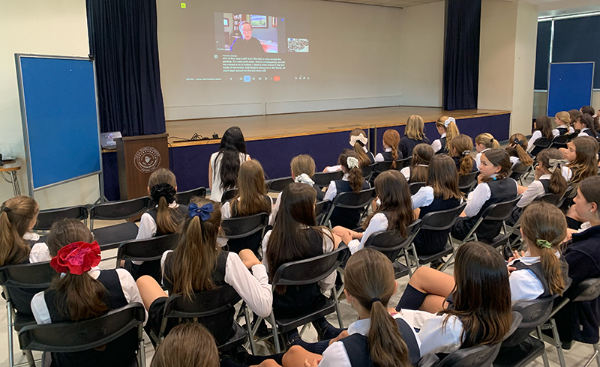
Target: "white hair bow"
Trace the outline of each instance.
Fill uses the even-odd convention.
[[[549,163],[550,167],[548,168],[549,172],[554,173],[556,169],[565,165],[569,163],[568,160],[562,159],[549,159]]]
[[[300,174],[302,175],[296,176],[294,181],[297,183],[301,183],[308,184],[312,186],[314,185],[314,181],[306,174],[304,173]]]
[[[454,122],[455,124],[455,119],[452,117],[450,117],[445,121],[444,126],[447,128],[449,126],[450,122]]]
[[[352,169],[356,167],[359,167],[359,161],[357,158],[353,157],[348,157],[347,160],[347,164],[349,169]]]
[[[354,147],[357,141],[360,142],[363,147],[367,145],[368,141],[368,140],[362,133],[357,136],[351,136],[350,141],[350,145]]]

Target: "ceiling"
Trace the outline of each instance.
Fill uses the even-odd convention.
[[[562,8],[562,13],[568,12],[563,8],[569,8],[569,5],[575,6],[588,5],[597,5],[593,9],[598,9],[599,0],[521,0],[538,6],[538,10],[541,12],[550,11],[557,11]],[[445,0],[322,0],[327,1],[349,3],[369,5],[390,7],[403,8],[427,4]],[[506,1],[520,1],[518,0],[503,0]]]
[[[441,1],[445,0],[323,0],[328,1],[350,3],[370,5],[391,7],[402,8],[427,4]]]

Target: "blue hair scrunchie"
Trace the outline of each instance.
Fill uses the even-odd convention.
[[[194,203],[193,203],[188,206],[188,214],[190,218],[199,217],[201,221],[205,221],[211,218],[211,214],[214,211],[213,204],[211,203],[206,204],[201,207],[198,207],[198,205]]]

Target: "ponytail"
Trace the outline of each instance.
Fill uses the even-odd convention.
[[[536,159],[539,165],[548,171],[551,175],[549,189],[552,194],[562,194],[566,191],[567,185],[566,180],[562,174],[562,167],[567,165],[568,161],[564,160],[562,155],[558,149],[554,148],[550,148],[542,151],[537,155]]]
[[[371,161],[365,152],[362,145],[358,142],[354,145],[354,150],[356,153],[358,157],[360,164],[361,167],[370,165]]]
[[[392,161],[391,168],[394,169],[396,168],[396,161],[399,157],[398,152],[398,148],[400,141],[400,136],[397,130],[389,129],[384,132],[383,136],[383,140],[384,144],[391,147],[391,151]]]
[[[396,160],[397,160],[399,156],[398,155],[398,147],[396,146],[394,146],[390,149],[392,149],[391,154],[392,158],[392,162],[391,167],[392,169],[396,169]]]
[[[32,223],[36,218],[39,212],[39,207],[35,200],[26,196],[18,196],[10,199],[4,202],[0,208],[0,266],[10,265],[22,263],[28,258],[30,251],[30,247],[26,245],[22,238],[29,229]]]
[[[348,173],[349,174],[348,179],[350,185],[354,193],[357,193],[361,191],[363,182],[362,171],[360,168],[356,167],[351,169],[350,169]]]
[[[561,264],[559,259],[555,254],[556,251],[551,248],[542,248],[540,252],[540,261],[543,271],[545,277],[548,283],[550,290],[551,294],[556,295],[561,295],[564,291],[566,286],[564,278],[562,273]]]
[[[56,306],[61,315],[73,321],[84,320],[100,316],[110,309],[108,307],[103,300],[106,290],[100,282],[92,278],[87,272],[79,275],[67,273],[63,276],[56,276],[51,286],[51,288],[56,290],[57,294],[56,299]]]
[[[514,156],[516,155],[521,163],[526,166],[529,167],[533,165],[533,160],[530,155],[526,151],[526,147],[528,143],[527,138],[522,134],[518,133],[510,136],[509,141],[509,146],[507,149],[510,155]]]
[[[437,120],[436,125],[438,127],[443,127],[446,132],[446,146],[442,147],[449,151],[451,150],[450,143],[451,141],[460,134],[459,130],[457,126],[454,118],[446,116],[442,116]]]
[[[522,164],[528,167],[533,165],[533,160],[529,154],[525,151],[521,145],[517,145],[515,149],[519,159]]]
[[[157,211],[157,218],[156,222],[157,226],[157,232],[164,233],[174,233],[178,231],[179,226],[173,218],[169,205],[176,201],[176,180],[175,175],[169,170],[164,168],[160,168],[153,172],[149,179],[148,185],[153,203],[158,206]]]
[[[459,176],[463,176],[467,175],[472,172],[473,166],[473,159],[470,155],[470,151],[464,151],[460,160],[460,168],[459,173],[458,171]],[[466,152],[467,154],[464,153]]]
[[[370,318],[371,324],[368,335],[368,341],[370,356],[374,366],[383,367],[410,366],[409,355],[409,350],[400,333],[395,320],[389,314],[381,300],[375,299],[371,306]]]
[[[348,174],[348,181],[353,192],[357,193],[361,191],[363,182],[362,171],[360,167],[359,159],[355,152],[349,149],[345,149],[339,156],[339,164],[343,167],[344,171]]]

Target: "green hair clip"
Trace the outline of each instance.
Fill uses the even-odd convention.
[[[552,245],[549,241],[541,239],[537,239],[536,242],[537,246],[541,248],[546,248],[551,249]]]

